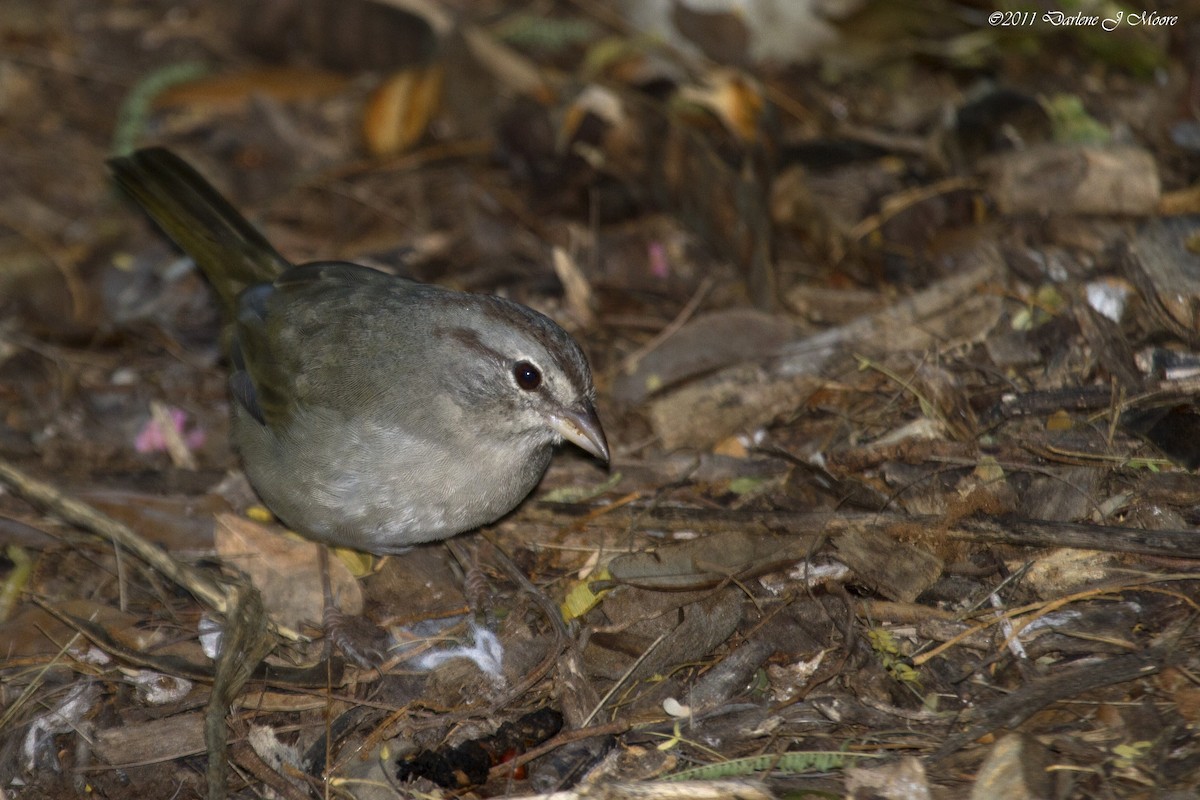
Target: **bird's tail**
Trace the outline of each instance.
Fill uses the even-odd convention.
[[[153,147],[107,161],[117,182],[181,248],[193,258],[219,293],[227,309],[233,310],[238,293],[250,285],[272,281],[291,265],[227,200],[184,160],[167,149]]]

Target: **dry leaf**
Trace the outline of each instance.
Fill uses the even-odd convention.
[[[262,95],[284,102],[330,97],[343,90],[349,80],[346,76],[324,70],[298,67],[253,69],[208,76],[170,87],[155,97],[154,105],[159,108],[184,108],[192,112],[234,112],[248,107],[253,97]]]
[[[440,105],[444,71],[437,65],[429,67],[405,69],[390,76],[374,91],[364,110],[363,121],[363,135],[371,155],[379,157],[398,154],[412,147],[423,135]]]
[[[215,539],[217,551],[225,567],[244,573],[261,592],[265,608],[276,623],[295,629],[305,622],[319,622],[323,619],[324,601],[318,562],[320,545],[281,534],[278,530],[232,514],[219,514],[217,518]],[[335,604],[344,614],[353,615],[361,613],[363,606],[361,587],[339,559],[330,559],[330,580]]]

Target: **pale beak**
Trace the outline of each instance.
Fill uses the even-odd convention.
[[[610,462],[610,451],[598,415],[590,403],[585,403],[582,409],[561,409],[550,417],[551,428],[566,440],[578,446],[606,463]]]

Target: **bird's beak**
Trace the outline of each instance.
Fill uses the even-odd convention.
[[[607,463],[610,461],[610,451],[598,415],[590,403],[585,403],[581,409],[563,409],[551,416],[551,427],[566,440],[571,442],[591,454]]]

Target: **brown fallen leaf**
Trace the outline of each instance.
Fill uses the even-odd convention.
[[[883,533],[866,529],[849,531],[834,542],[838,552],[838,558],[852,568],[860,579],[888,599],[911,603],[940,577],[944,566],[942,560],[932,553],[911,543],[898,541]]]
[[[440,107],[444,71],[439,65],[405,69],[391,75],[376,88],[364,109],[362,125],[363,135],[369,151],[378,157],[400,154],[415,145],[425,133],[429,123]]]
[[[320,545],[281,534],[278,530],[232,514],[218,514],[215,536],[217,552],[226,568],[244,573],[261,592],[265,608],[274,622],[294,629],[304,622],[318,623],[323,619],[324,603],[318,561]],[[330,580],[335,604],[344,614],[359,615],[364,607],[361,588],[348,569],[339,559],[330,559]]]
[[[210,113],[235,111],[246,108],[255,96],[268,96],[284,103],[331,96],[343,90],[349,81],[348,77],[327,70],[297,67],[272,67],[230,72],[208,76],[172,86],[156,96],[154,102],[156,108],[185,108],[194,112],[203,111]]]
[[[1040,145],[1026,150],[1004,154],[993,162],[989,192],[1003,214],[1039,213],[1044,214],[1119,214],[1147,216],[1157,211],[1162,192],[1157,163],[1150,152],[1134,147],[1091,147],[1052,145]]]

